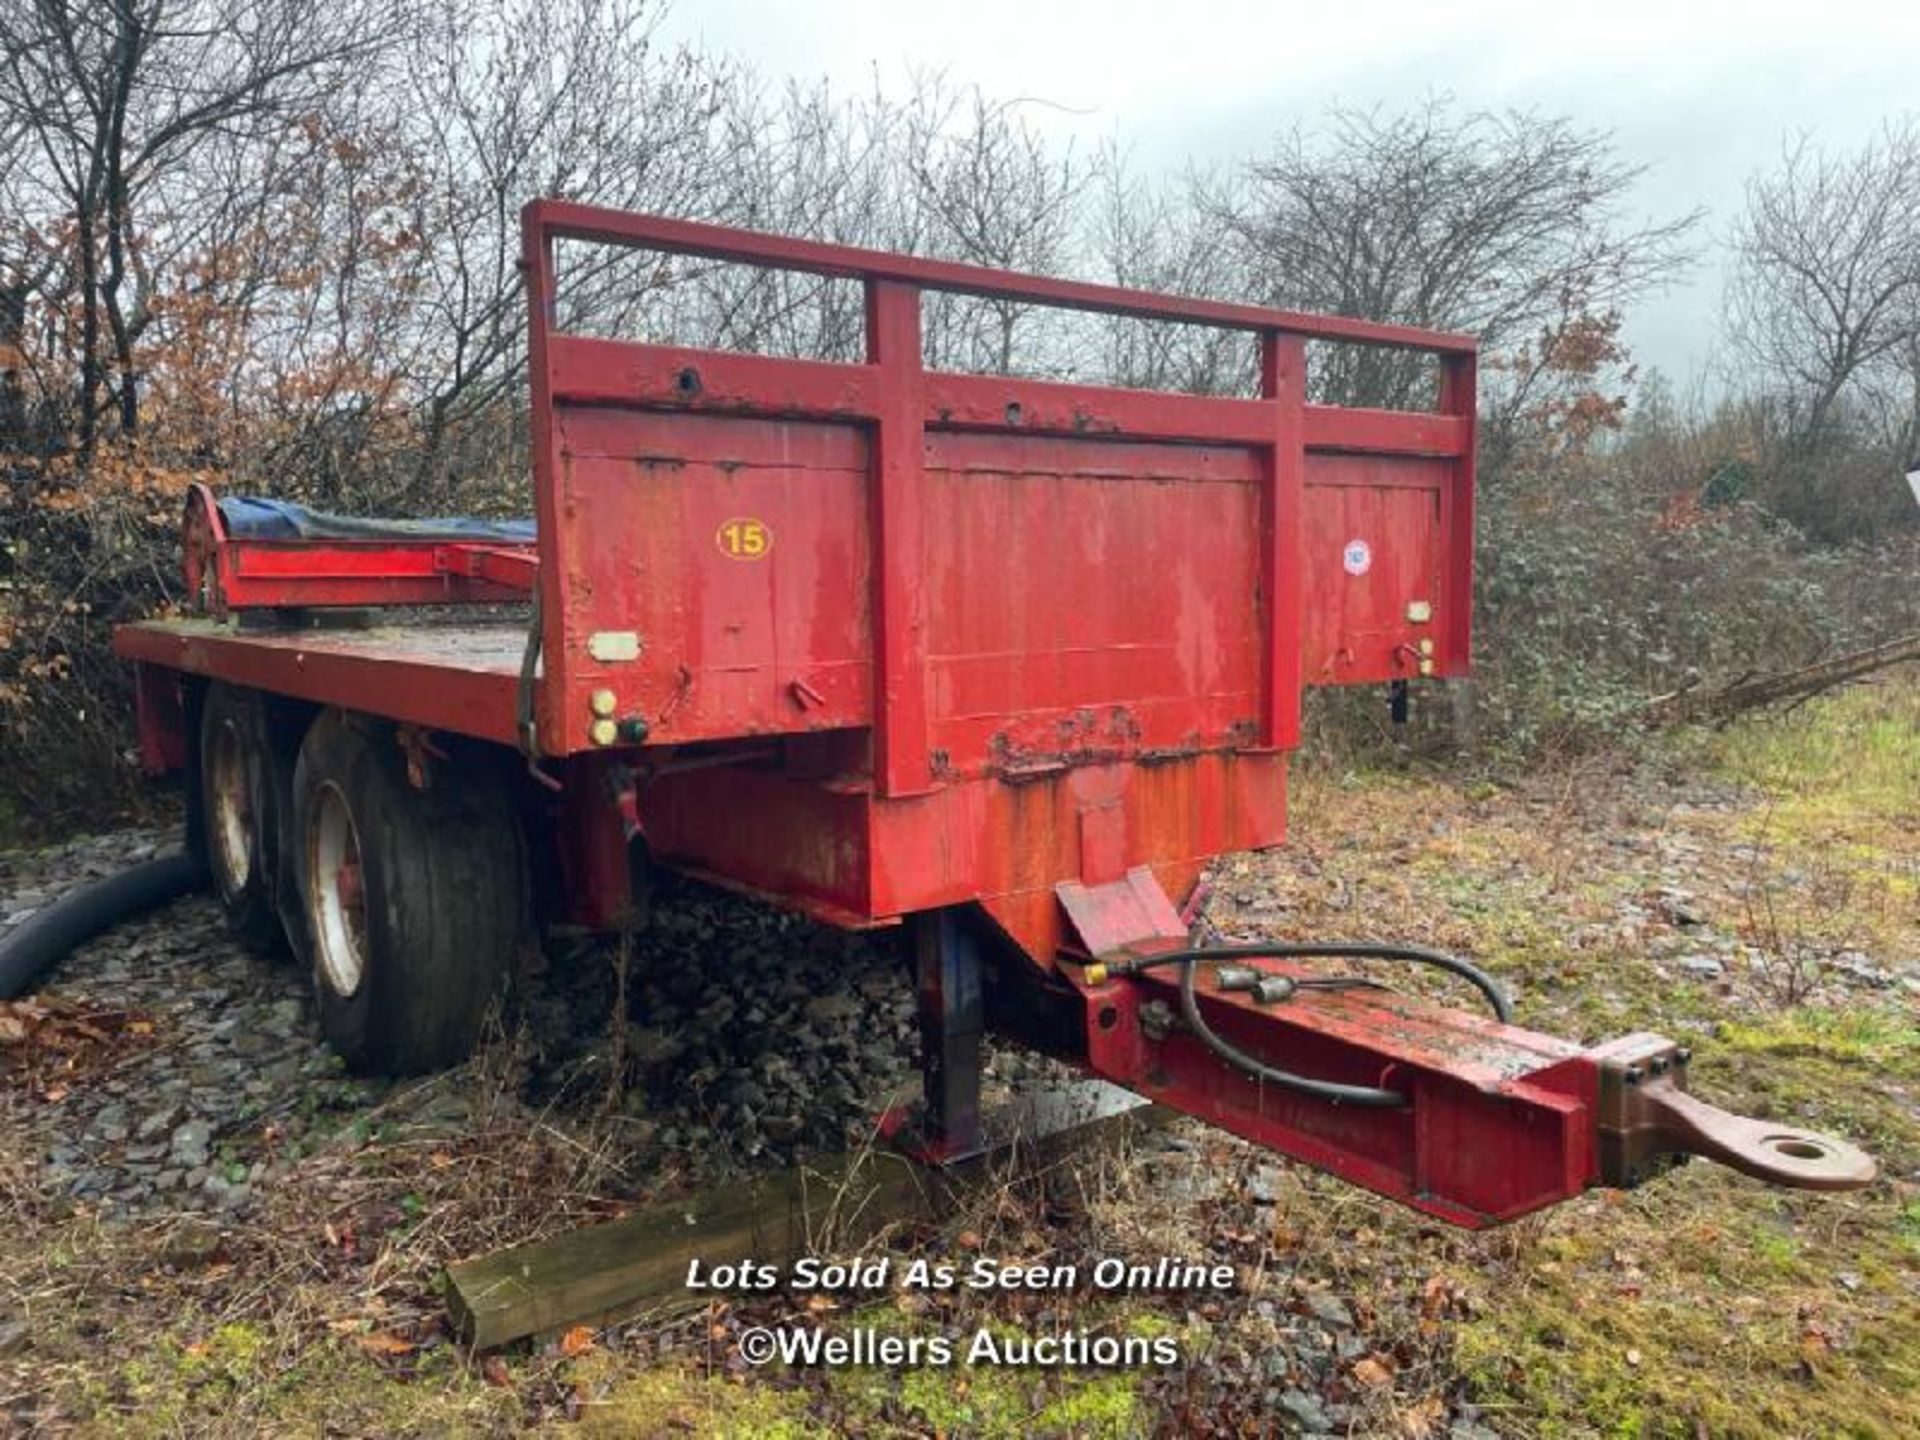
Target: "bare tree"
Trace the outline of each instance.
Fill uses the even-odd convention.
[[[1889,126],[1869,144],[1849,155],[1823,151],[1803,139],[1788,147],[1778,168],[1749,181],[1746,208],[1733,228],[1734,269],[1727,291],[1727,334],[1747,382],[1764,396],[1780,430],[1779,452],[1774,458],[1775,504],[1806,528],[1835,536],[1891,512],[1897,468],[1920,442],[1920,158],[1920,127],[1911,121]]]
[[[1818,151],[1802,139],[1786,152],[1779,170],[1749,181],[1746,210],[1733,229],[1736,271],[1727,297],[1730,336],[1752,368],[1795,387],[1805,404],[1804,428],[1817,433],[1848,386],[1910,338],[1920,286],[1920,130],[1909,124],[1888,130],[1862,150],[1847,156]]]
[[[728,119],[740,165],[735,190],[710,217],[750,228],[800,235],[836,243],[920,254],[928,248],[930,225],[902,171],[900,102],[875,83],[865,94],[843,99],[825,85],[787,85],[776,95],[745,96]],[[858,283],[797,273],[717,267],[695,275],[693,286],[682,292],[680,322],[717,344],[764,352],[848,361],[860,359],[864,348],[864,297]]]
[[[37,273],[35,259],[28,254],[17,216],[10,223],[0,222],[0,440],[17,441],[25,426],[25,399],[22,372],[26,362],[22,347],[29,299],[44,278],[44,271]],[[27,141],[24,128],[14,117],[0,112],[0,197],[7,194]]]
[[[1685,243],[1698,215],[1643,224],[1626,218],[1629,196],[1644,170],[1617,159],[1610,134],[1579,128],[1567,119],[1525,112],[1461,113],[1448,98],[1436,98],[1401,113],[1334,108],[1320,129],[1297,128],[1281,136],[1269,153],[1196,190],[1198,208],[1237,239],[1248,283],[1269,303],[1478,334],[1488,358],[1483,396],[1486,441],[1497,457],[1513,420],[1542,400],[1542,389],[1569,374],[1588,384],[1597,362],[1618,355],[1611,336],[1625,305],[1670,281],[1688,260]],[[1400,405],[1424,403],[1432,372],[1398,352],[1339,346],[1323,357],[1316,387],[1347,402]]]
[[[1019,270],[1068,274],[1079,265],[1084,235],[1085,204],[1097,163],[1051,147],[1027,116],[1025,102],[998,103],[974,88],[955,87],[937,73],[917,73],[900,94],[879,87],[848,102],[823,87],[788,87],[774,97],[737,92],[725,121],[736,175],[733,187],[708,193],[694,214],[748,227]],[[676,261],[649,300],[652,329],[702,343],[822,358],[857,359],[864,335],[860,287],[838,279]],[[1080,364],[1087,327],[1076,317],[1020,305],[930,292],[923,303],[923,341],[929,364],[965,370],[1060,375]]]
[[[1029,101],[998,102],[976,88],[955,86],[938,72],[917,72],[900,93],[879,86],[849,102],[823,88],[788,87],[773,103],[758,99],[738,106],[729,125],[740,128],[741,184],[711,218],[821,239],[1024,271],[1067,274],[1078,266],[1084,245],[1085,199],[1099,164],[1051,144],[1032,122]],[[856,358],[861,349],[863,303],[858,287],[837,280],[770,272],[686,271],[696,284],[675,294],[680,320],[729,345],[841,359]],[[1077,317],[1010,303],[930,292],[923,303],[923,342],[929,364],[965,370],[1056,375],[1077,367],[1087,328]]]
[[[994,101],[977,87],[954,89],[938,74],[918,76],[900,117],[901,169],[917,209],[925,218],[929,249],[941,256],[1014,271],[1063,274],[1078,259],[1084,198],[1094,178],[1093,167],[1076,156],[1070,146],[1055,149],[1024,113],[1033,101]],[[960,369],[1008,373],[1020,368],[1058,375],[1071,365],[1075,319],[1052,311],[1023,342],[1021,331],[1032,310],[1013,302],[940,295],[928,301],[927,345],[930,362]]]
[[[518,276],[520,205],[539,195],[616,207],[690,214],[713,208],[713,195],[732,190],[737,164],[722,126],[743,85],[732,64],[660,46],[655,33],[660,6],[640,0],[435,0],[424,40],[405,59],[405,87],[394,99],[391,127],[423,174],[411,223],[424,248],[423,271],[411,319],[414,349],[406,364],[420,418],[418,461],[406,492],[386,497],[393,503],[416,502],[449,460],[445,452],[462,427],[512,397],[524,378],[524,301]],[[616,251],[571,249],[561,257],[562,314],[583,324],[615,332],[630,322],[659,277]]]
[[[263,136],[320,104],[356,60],[373,53],[390,32],[397,10],[347,3],[313,5],[304,0],[0,0],[0,108],[32,137],[37,154],[29,189],[71,228],[72,288],[80,317],[78,427],[83,449],[94,442],[106,387],[121,430],[132,432],[140,422],[136,343],[148,319],[149,277],[142,264],[149,204],[166,178],[187,168],[214,137]]]
[[[1101,165],[1093,245],[1108,279],[1121,286],[1210,298],[1243,298],[1249,291],[1242,272],[1242,252],[1228,232],[1188,201],[1196,189],[1214,189],[1216,181],[1190,178],[1185,185],[1144,182],[1130,172],[1123,156],[1110,152]],[[1103,378],[1123,386],[1221,394],[1252,395],[1257,375],[1255,348],[1246,334],[1209,327],[1115,318],[1102,327]]]

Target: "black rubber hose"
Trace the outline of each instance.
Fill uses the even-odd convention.
[[[1108,973],[1122,976],[1167,965],[1242,958],[1348,958],[1394,960],[1425,965],[1446,971],[1470,982],[1481,992],[1500,1021],[1510,1024],[1512,1017],[1511,1004],[1493,977],[1470,962],[1445,952],[1422,946],[1365,941],[1275,942],[1244,943],[1157,952],[1112,963]]]
[[[1486,998],[1503,1024],[1511,1020],[1511,1005],[1493,978],[1466,960],[1427,947],[1359,942],[1273,942],[1166,951],[1111,965],[1110,973],[1124,975],[1171,964],[1182,965],[1179,992],[1183,1017],[1192,1033],[1213,1052],[1241,1070],[1267,1082],[1333,1102],[1371,1108],[1401,1108],[1408,1098],[1393,1090],[1322,1080],[1273,1067],[1223,1038],[1207,1024],[1198,1007],[1194,980],[1200,962],[1240,958],[1319,958],[1336,957],[1396,960],[1428,965],[1468,979]]]
[[[75,890],[39,910],[0,939],[0,1000],[11,1000],[32,990],[45,972],[76,947],[127,918],[204,887],[209,877],[202,859],[182,851],[139,864]]]

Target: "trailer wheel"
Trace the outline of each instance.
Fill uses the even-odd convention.
[[[488,770],[442,763],[425,789],[413,788],[391,729],[328,711],[315,720],[301,748],[294,785],[307,936],[322,1027],[329,1044],[357,1071],[386,1074],[420,1073],[454,1064],[470,1055],[492,1003],[502,991],[527,917],[526,864],[519,829],[507,791]]]
[[[208,864],[231,929],[246,943],[259,950],[272,950],[283,937],[274,902],[268,843],[273,832],[276,800],[266,759],[265,717],[259,694],[217,682],[209,687],[202,708],[200,734],[200,786]]]

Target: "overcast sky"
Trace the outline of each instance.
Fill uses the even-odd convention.
[[[1089,145],[1114,136],[1131,149],[1141,171],[1223,161],[1260,149],[1276,131],[1332,102],[1390,105],[1428,91],[1451,92],[1471,108],[1530,107],[1614,131],[1622,157],[1651,166],[1637,198],[1650,216],[1708,208],[1704,239],[1723,238],[1748,174],[1777,160],[1785,137],[1808,131],[1820,142],[1846,148],[1863,143],[1885,119],[1920,110],[1920,0],[1883,4],[1617,0],[1613,3],[1374,0],[1160,0],[1156,3],[1025,0],[785,0],[677,0],[664,35],[743,58],[768,77],[828,78],[839,88],[900,81],[911,67],[939,68],[998,97],[1035,97],[1035,123]],[[1720,307],[1721,273],[1711,248],[1688,281],[1630,317],[1629,338],[1639,359],[1684,380],[1710,356]]]

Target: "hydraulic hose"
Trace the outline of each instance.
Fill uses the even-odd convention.
[[[1122,976],[1177,963],[1182,968],[1179,991],[1183,1019],[1196,1038],[1224,1060],[1258,1079],[1332,1102],[1372,1108],[1401,1108],[1408,1098],[1397,1091],[1316,1079],[1274,1067],[1234,1045],[1211,1028],[1200,1012],[1194,987],[1200,962],[1248,958],[1356,958],[1394,960],[1431,966],[1463,978],[1480,990],[1501,1023],[1511,1020],[1511,1005],[1493,977],[1464,959],[1425,947],[1364,942],[1271,942],[1166,951],[1109,963],[1107,973]],[[1324,988],[1324,982],[1301,981],[1308,988]],[[1346,984],[1356,983],[1354,977],[1338,977]]]
[[[181,852],[138,864],[68,893],[30,916],[0,940],[0,1000],[11,1000],[33,989],[43,974],[74,948],[127,918],[201,888],[208,882],[204,862],[192,854]]]

